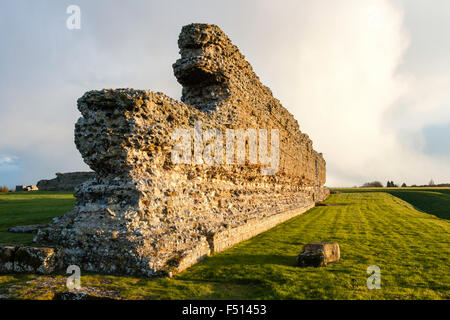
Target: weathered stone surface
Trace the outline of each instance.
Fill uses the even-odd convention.
[[[7,229],[8,232],[17,233],[35,233],[40,229],[45,228],[49,226],[49,224],[36,224],[34,225],[26,225],[11,227]]]
[[[325,266],[329,263],[338,261],[340,258],[340,249],[338,243],[322,242],[310,242],[303,247],[303,251],[297,256],[296,261],[298,266],[303,267],[320,267]]]
[[[16,247],[12,246],[0,246],[0,273],[8,273],[13,271],[14,265],[14,252],[15,254]]]
[[[14,254],[14,272],[22,273],[26,273],[49,274],[57,270],[61,267],[62,260],[60,254],[57,249],[53,248],[43,247],[34,247],[26,246],[24,247],[18,247]]]
[[[324,186],[326,174],[325,163],[322,155],[313,150],[310,138],[301,132],[295,119],[260,81],[240,52],[216,25],[194,24],[183,27],[179,40],[181,58],[173,65],[175,76],[183,86],[182,103],[161,94],[145,90],[125,89],[90,91],[77,101],[82,116],[75,125],[75,143],[84,160],[96,174],[94,178],[77,187],[74,193],[77,199],[75,209],[59,219],[47,230],[41,230],[36,238],[38,242],[54,242],[63,247],[65,265],[76,264],[86,271],[156,275],[180,271],[205,257],[213,250],[219,251],[303,212],[328,196],[329,192]],[[228,129],[247,130],[252,128],[268,130],[271,138],[274,130],[279,131],[279,154],[277,171],[261,161],[254,163],[247,158],[243,163],[212,164],[201,158],[192,157],[190,163],[173,162],[172,151],[179,146],[179,141],[173,138],[174,130],[184,129],[196,139],[198,132],[209,130],[215,134],[214,143],[205,138],[200,139],[200,153],[214,145],[214,158],[226,155],[216,147],[222,143]],[[257,147],[259,151],[265,142],[258,138]],[[245,146],[245,153],[249,153],[250,143]]]
[[[0,273],[28,273],[49,274],[61,268],[63,262],[60,250],[56,248],[23,246],[10,246],[0,246]]]
[[[68,173],[56,173],[56,178],[48,180],[41,180],[37,183],[37,187],[42,191],[74,191],[77,186],[95,177],[95,172],[72,172]]]

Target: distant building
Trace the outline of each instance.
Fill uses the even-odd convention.
[[[16,186],[15,192],[16,190],[16,192],[23,191],[37,191],[39,190],[37,186],[35,185],[27,185],[29,186],[23,185],[19,185],[21,186]]]

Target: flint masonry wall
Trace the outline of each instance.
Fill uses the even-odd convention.
[[[75,127],[75,143],[84,160],[96,174],[95,178],[80,185],[74,193],[77,199],[75,209],[62,217],[49,228],[38,233],[37,241],[55,243],[63,247],[65,264],[76,264],[89,271],[150,275],[157,275],[180,271],[202,259],[212,251],[221,251],[240,241],[247,239],[307,210],[328,196],[328,190],[322,187],[325,182],[325,162],[322,155],[313,150],[311,140],[301,132],[297,122],[259,81],[251,67],[228,38],[216,25],[193,24],[183,27],[179,40],[181,58],[173,66],[175,75],[183,87],[182,103],[161,94],[145,90],[115,89],[88,92],[78,100],[78,108],[82,115]],[[210,129],[217,133],[214,140],[202,139],[201,152],[212,147],[214,156],[226,151],[216,147],[225,143],[226,129],[263,129],[279,131],[279,167],[274,175],[260,174],[267,165],[261,162],[236,164],[208,164],[197,161],[178,163],[172,160],[173,151],[181,142],[173,138],[174,131],[183,128],[195,135],[194,126],[200,122],[204,131]],[[258,138],[258,147],[266,142]],[[195,145],[191,144],[190,151],[194,153]],[[247,143],[246,154],[250,147]]]
[[[322,155],[313,150],[311,141],[307,135],[300,132],[298,123],[290,113],[274,98],[270,89],[261,84],[258,77],[253,71],[251,66],[222,30],[216,26],[196,24],[183,27],[178,43],[180,50],[181,58],[173,65],[175,75],[183,87],[181,100],[205,112],[212,114],[229,128],[278,128],[280,132],[280,162],[283,173],[296,176],[305,185],[324,185],[326,177],[325,162]]]

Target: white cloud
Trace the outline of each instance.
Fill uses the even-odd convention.
[[[19,169],[18,162],[18,157],[5,155],[0,154],[0,172],[7,172],[14,171],[18,169]]]
[[[388,179],[408,183],[426,183],[430,177],[437,177],[441,180],[450,180],[450,164],[422,153],[420,146],[421,134],[417,133],[425,124],[448,121],[450,110],[443,102],[450,102],[448,78],[435,76],[417,79],[413,72],[400,72],[399,68],[405,59],[410,41],[410,36],[404,26],[403,11],[388,1],[351,0],[335,2],[325,1],[305,2],[293,28],[288,17],[282,24],[283,29],[292,31],[285,35],[264,34],[268,42],[278,35],[286,45],[270,52],[270,62],[280,68],[269,74],[265,73],[262,78],[270,78],[270,87],[298,120],[302,131],[308,133],[314,142],[314,148],[323,153],[328,164],[327,184],[332,186],[361,184],[365,181],[378,179],[384,182]],[[416,134],[417,143],[410,143],[401,139],[402,128],[406,129],[410,136]],[[394,114],[400,102],[404,103],[404,112]],[[285,11],[275,12],[280,20]]]
[[[0,165],[5,165],[13,163],[17,158],[17,157],[12,156],[0,155]]]

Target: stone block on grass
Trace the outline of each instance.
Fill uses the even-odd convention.
[[[334,242],[310,242],[303,247],[303,251],[297,256],[296,260],[297,266],[304,267],[322,267],[327,266],[328,263],[335,262],[340,259],[340,251],[339,244]]]

